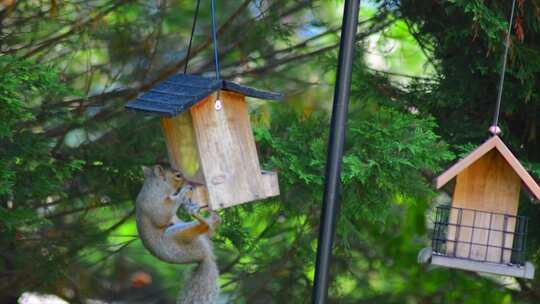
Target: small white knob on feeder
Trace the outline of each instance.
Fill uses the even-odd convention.
[[[215,107],[215,110],[220,111],[222,108],[222,103],[220,99],[216,99],[214,107]]]

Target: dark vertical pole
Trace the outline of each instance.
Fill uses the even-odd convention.
[[[343,150],[351,80],[353,58],[358,19],[360,0],[345,0],[338,63],[329,140],[327,158],[325,188],[319,232],[316,267],[312,297],[312,304],[323,304],[327,302],[329,279],[329,269],[336,222],[336,217],[339,207],[338,193],[339,189],[341,165]]]

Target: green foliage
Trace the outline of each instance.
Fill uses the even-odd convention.
[[[67,86],[59,81],[57,73],[49,67],[37,64],[28,60],[24,60],[11,56],[0,56],[0,73],[3,75],[0,83],[0,102],[2,111],[0,113],[0,139],[12,140],[15,133],[16,125],[31,122],[35,117],[35,111],[32,111],[32,106],[36,105],[36,100],[53,99],[73,93]]]
[[[189,267],[158,264],[137,241],[136,230],[131,220],[134,199],[142,181],[140,166],[167,161],[165,146],[157,120],[124,111],[123,107],[127,101],[159,80],[182,70],[194,9],[193,2],[143,2],[92,0],[91,1],[9,2],[0,6],[0,57],[2,61],[1,121],[0,216],[1,263],[0,302],[13,302],[25,291],[53,293],[72,302],[83,302],[89,299],[111,299],[126,291],[124,298],[145,303],[146,288],[136,290],[129,283],[131,273],[141,269],[154,275],[152,288],[164,298],[173,298],[181,284],[180,278]],[[247,75],[256,69],[271,70],[293,77],[293,81],[277,77],[263,79],[276,88],[280,82],[296,87],[296,75],[318,74],[306,65],[293,74],[288,71],[298,52],[312,52],[313,48],[301,43],[306,37],[299,33],[305,23],[290,21],[310,17],[310,3],[303,1],[283,1],[276,4],[243,1],[220,5],[218,18],[221,59],[224,75]],[[232,256],[236,248],[262,254],[249,234],[257,231],[242,226],[252,214],[232,212],[223,216],[227,220],[220,245],[226,256]],[[207,42],[209,31],[209,2],[202,2],[189,72],[202,73],[212,70],[211,44]],[[267,268],[281,251],[277,251],[259,264],[262,269]],[[322,45],[313,40],[315,48],[336,42],[333,35],[327,34]],[[326,30],[325,22],[314,22],[310,30]],[[267,217],[261,216],[256,228],[264,229]],[[248,84],[260,77],[246,77],[243,83]],[[232,265],[228,272],[239,274]],[[260,214],[273,211],[261,209]]]
[[[371,116],[357,112],[350,117],[348,124],[347,143],[345,148],[342,170],[342,177],[344,201],[350,203],[351,207],[349,214],[354,218],[367,216],[375,220],[385,220],[385,212],[394,202],[396,196],[428,198],[432,193],[421,175],[422,169],[437,170],[440,162],[452,158],[446,151],[446,146],[438,141],[438,137],[432,131],[435,125],[433,119],[425,119],[384,107],[380,107]],[[266,166],[278,169],[283,190],[286,196],[289,191],[295,191],[289,198],[293,202],[284,205],[300,206],[307,196],[317,203],[322,197],[322,188],[324,181],[324,169],[326,156],[327,128],[320,127],[328,124],[328,118],[321,113],[312,114],[309,118],[302,119],[290,111],[281,111],[274,116],[272,129],[259,128],[255,130],[261,148],[270,156]]]
[[[165,145],[156,119],[123,111],[126,101],[164,77],[181,71],[194,10],[191,1],[148,2],[95,0],[87,1],[17,1],[0,7],[0,244],[0,302],[11,303],[24,291],[52,293],[76,304],[93,299],[106,302],[167,303],[175,296],[190,266],[171,265],[157,261],[143,247],[137,237],[132,204],[142,182],[141,166],[167,161]],[[342,170],[341,209],[332,268],[331,303],[539,303],[537,282],[510,281],[416,264],[417,251],[429,244],[429,218],[434,192],[428,182],[436,173],[485,139],[496,90],[510,1],[416,1],[378,0],[362,13],[361,33],[381,27],[359,43],[353,77],[350,111]],[[220,212],[224,223],[215,238],[224,300],[233,303],[309,303],[322,196],[331,99],[342,4],[334,1],[283,1],[221,2],[217,21],[222,28],[219,37],[223,77],[287,93],[287,101],[273,108],[254,102],[254,128],[263,168],[279,172],[281,196]],[[539,1],[518,1],[502,113],[504,138],[537,177],[540,162],[538,77],[540,68],[537,40]],[[189,72],[204,73],[213,71],[209,30],[209,2],[203,2]],[[538,208],[524,201],[519,210],[531,218],[528,248],[532,262],[539,263],[540,234]],[[152,283],[139,288],[131,279],[140,270],[152,276]],[[375,50],[384,61],[380,66],[365,62]]]
[[[60,232],[54,228],[54,216],[49,216],[45,207],[68,196],[65,190],[66,183],[82,170],[85,161],[75,158],[58,160],[51,150],[58,142],[44,135],[45,130],[35,127],[35,123],[41,119],[35,111],[35,105],[43,100],[54,100],[74,92],[60,81],[56,72],[49,67],[13,57],[3,55],[0,59],[0,72],[4,76],[0,78],[0,102],[2,106],[0,113],[0,202],[0,246],[6,249],[4,253],[5,271],[21,270],[30,266],[29,261],[33,261],[31,265],[34,269],[32,276],[26,276],[27,283],[45,275],[52,280],[61,273],[61,265],[66,265],[73,256],[72,249],[86,245],[73,240],[67,243],[58,238],[59,235],[66,236],[77,230]],[[39,243],[39,234],[51,235],[47,243]],[[1,287],[10,286],[11,280],[7,280]],[[40,204],[35,202],[43,202],[48,204]],[[14,284],[24,284],[22,281]]]
[[[36,100],[54,98],[72,93],[73,92],[60,82],[56,73],[48,67],[8,56],[1,56],[0,61],[0,72],[3,76],[0,82],[0,102],[2,106],[0,113],[0,170],[1,174],[0,185],[0,197],[21,200],[44,196],[62,187],[65,178],[71,176],[72,172],[79,170],[84,161],[76,160],[60,163],[49,154],[47,149],[56,142],[41,135],[43,131],[32,127],[37,118],[32,107]],[[28,192],[22,186],[14,192],[14,183],[27,183],[28,181],[40,185]]]
[[[414,106],[421,113],[432,115],[438,123],[437,133],[447,142],[451,144],[451,149],[460,158],[487,138],[487,129],[491,122],[500,74],[503,48],[512,1],[450,1],[435,3],[416,1],[400,1],[399,13],[410,23],[416,38],[430,53],[432,62],[436,62],[438,76],[431,79],[414,79],[407,88],[408,94],[398,102],[404,106]],[[536,38],[539,34],[538,19],[538,1],[516,1],[515,19],[511,26],[512,32],[506,79],[504,86],[500,123],[503,130],[502,138],[536,178],[540,177],[536,169],[540,160],[540,145],[538,120],[540,100],[536,92],[538,87],[538,42]],[[488,289],[500,291],[505,294],[500,302],[535,303],[540,300],[526,291],[538,288],[538,279],[530,282],[508,280],[511,287],[505,289],[499,280],[489,283],[477,281]],[[526,193],[521,198],[519,213],[528,216],[531,224],[527,240],[530,260],[537,263],[539,247],[539,232],[534,223],[538,221],[538,205],[531,204]],[[452,297],[446,301],[462,302]],[[477,302],[491,302],[484,299]],[[394,1],[384,1],[386,5]]]
[[[475,27],[479,27],[482,31],[482,35],[475,29],[474,35],[479,35],[483,38],[495,42],[500,42],[500,34],[506,31],[508,27],[508,22],[506,22],[506,14],[499,14],[499,10],[490,9],[484,1],[476,0],[473,1],[459,0],[448,1],[456,7],[451,6],[447,9],[451,12],[462,12],[470,16],[469,19],[471,20]],[[494,4],[495,7],[498,4]]]
[[[380,234],[369,242],[365,239],[367,231],[386,234],[387,230],[376,228],[382,225],[395,225],[397,230],[402,216],[396,216],[396,205],[410,205],[413,210],[418,203],[425,208],[427,201],[434,195],[422,173],[422,169],[430,170],[439,168],[441,162],[449,160],[452,156],[447,150],[447,146],[433,133],[434,119],[421,117],[384,106],[380,106],[367,115],[361,111],[353,111],[348,122],[347,140],[342,168],[342,214],[339,222],[337,240],[338,248],[337,255],[354,256],[355,265],[361,268],[369,262],[369,257],[358,256],[359,243],[368,242],[377,248],[397,245],[383,242]],[[328,117],[323,111],[304,116],[283,107],[275,107],[270,128],[260,127],[254,129],[265,167],[279,171],[281,195],[278,201],[281,214],[288,223],[280,224],[286,227],[298,227],[292,230],[302,232],[294,238],[283,236],[289,246],[299,246],[290,266],[288,262],[282,270],[291,278],[310,277],[313,271],[314,253],[313,241],[306,241],[306,235],[315,235],[323,187],[326,152]],[[277,289],[270,291],[275,299],[295,299],[299,302],[306,295],[287,290],[287,281],[273,283]],[[336,292],[342,300],[363,298],[361,294],[355,290]],[[425,231],[422,219],[415,227],[415,234]],[[296,284],[296,289],[309,288],[310,284]],[[415,253],[408,247],[413,261]],[[421,216],[419,210],[415,221]],[[336,282],[335,289],[342,284]],[[270,251],[263,251],[267,256]]]

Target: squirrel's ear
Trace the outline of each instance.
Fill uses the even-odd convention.
[[[145,177],[148,177],[152,175],[152,170],[151,168],[146,166],[142,166],[142,169]]]
[[[159,165],[155,165],[154,168],[154,175],[157,176],[165,176],[165,172],[163,168]]]

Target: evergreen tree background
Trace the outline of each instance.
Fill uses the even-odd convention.
[[[90,300],[125,303],[171,303],[191,266],[162,264],[144,250],[135,231],[133,201],[143,180],[141,166],[166,161],[166,150],[157,119],[124,111],[125,102],[168,76],[182,71],[195,5],[190,1],[168,0],[13,1],[0,1],[0,303],[15,303],[25,293],[53,294],[71,303],[86,303]],[[486,138],[494,104],[511,1],[454,0],[448,1],[387,0],[363,2],[358,38],[342,178],[342,204],[332,268],[331,303],[539,303],[540,282],[509,279],[417,265],[416,253],[429,242],[429,213],[442,197],[429,186],[431,177]],[[253,124],[263,167],[279,171],[281,197],[222,211],[223,224],[214,241],[221,270],[222,301],[233,303],[309,303],[313,274],[329,120],[341,18],[341,1],[271,0],[218,1],[220,55],[224,77],[249,85],[282,91],[288,96],[282,104],[253,102]],[[540,0],[517,0],[501,119],[504,139],[536,178],[540,179],[540,46]],[[209,24],[209,3],[203,1],[188,72],[213,74]],[[523,195],[519,213],[530,217],[527,258],[539,266],[539,209]]]

